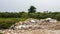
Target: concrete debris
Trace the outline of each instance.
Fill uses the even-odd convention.
[[[58,22],[57,21],[57,20],[49,18],[44,19],[40,19],[40,20],[29,18],[31,19],[28,19],[22,22],[21,21],[11,26],[10,29],[31,29],[40,28],[44,28],[43,24],[54,23]]]
[[[2,31],[4,30],[0,30],[0,33],[4,33]]]
[[[52,23],[56,23],[57,21],[57,20],[50,18],[49,18],[44,19],[48,22]]]
[[[26,29],[30,27],[27,25],[18,25],[20,26],[16,26],[15,29]]]
[[[30,22],[35,23],[35,21],[34,20],[30,20]]]
[[[24,21],[21,22],[20,20],[18,23],[16,23],[13,25],[8,29],[4,30],[0,30],[0,33],[7,34],[60,34],[60,30],[57,29],[60,29],[60,22],[59,22],[56,20],[51,18],[41,19],[40,20],[29,18],[31,19],[28,19]]]
[[[2,34],[60,34],[60,30],[51,30],[43,29],[40,29],[36,30],[4,30],[4,33]]]

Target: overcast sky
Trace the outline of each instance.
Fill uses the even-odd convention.
[[[0,11],[27,11],[31,5],[35,6],[37,9],[37,11],[48,11],[46,10],[53,11],[60,11],[60,0],[0,0]]]

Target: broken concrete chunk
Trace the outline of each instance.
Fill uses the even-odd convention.
[[[30,27],[31,28],[43,28],[40,26],[45,24],[48,25],[49,22],[49,24],[52,23],[52,24],[57,22],[57,20],[50,18],[43,19],[39,20],[35,19],[30,18],[32,19],[28,19],[22,22],[20,21],[17,23],[11,26],[10,29],[24,29],[25,28],[26,29]],[[44,27],[44,26],[43,25],[43,27]]]
[[[30,20],[30,22],[35,23],[35,21],[34,20]]]

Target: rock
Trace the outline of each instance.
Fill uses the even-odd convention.
[[[18,23],[16,23],[9,28],[11,29],[4,30],[2,31],[1,29],[0,33],[1,32],[4,34],[60,34],[60,30],[57,29],[60,29],[60,22],[57,23],[57,20],[49,18],[46,20],[47,19],[36,20],[38,19],[34,19],[30,18],[32,19],[28,19],[26,20],[21,22],[20,20]],[[46,21],[49,20],[48,22]]]
[[[34,20],[30,20],[30,22],[35,23],[35,21]]]
[[[44,20],[51,20],[51,18],[47,18]]]
[[[0,33],[3,33],[3,30],[0,30]]]
[[[6,31],[5,29],[3,34],[60,34],[60,30],[54,30],[42,29],[38,29],[36,30],[9,30],[11,31],[7,30]]]
[[[11,26],[10,29],[32,29],[33,27],[33,29],[37,28],[38,30],[38,28],[42,28],[45,27],[43,28],[48,27],[44,25],[47,25],[52,24],[57,22],[57,20],[51,18],[41,19],[40,20],[29,18],[31,19],[28,19],[22,22],[20,21],[17,23]],[[41,25],[42,25],[42,26],[41,27]]]
[[[52,19],[51,18],[50,23],[56,23],[58,21],[53,19]]]
[[[26,29],[30,27],[27,25],[18,25],[20,26],[16,26],[15,29]]]
[[[50,23],[48,22],[52,23],[56,23],[58,21],[56,20],[51,18],[46,18],[46,20],[45,18],[46,22]]]

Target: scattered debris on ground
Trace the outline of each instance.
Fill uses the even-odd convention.
[[[39,29],[35,30],[5,30],[4,29],[3,34],[60,34],[60,30],[54,30],[42,29]]]
[[[49,25],[52,25],[58,22],[57,21],[57,20],[49,18],[39,20],[30,18],[31,19],[28,19],[22,22],[21,21],[11,26],[10,29],[16,29],[14,30],[19,29],[41,29],[39,28],[43,29],[41,28],[46,28],[48,24]]]
[[[24,21],[19,21],[18,23],[16,23],[13,25],[8,29],[2,31],[1,29],[0,32],[7,34],[8,33],[8,34],[45,34],[46,33],[46,34],[53,34],[53,33],[56,34],[57,32],[56,31],[59,31],[58,34],[59,34],[60,31],[59,28],[60,29],[60,22],[54,19],[51,18],[41,19],[39,21],[38,19],[33,19],[33,18],[31,18]],[[34,33],[35,31],[36,33]],[[28,33],[28,32],[30,32]],[[45,31],[46,30],[46,31]],[[56,30],[56,31],[55,30]],[[51,32],[50,32],[51,31]]]

